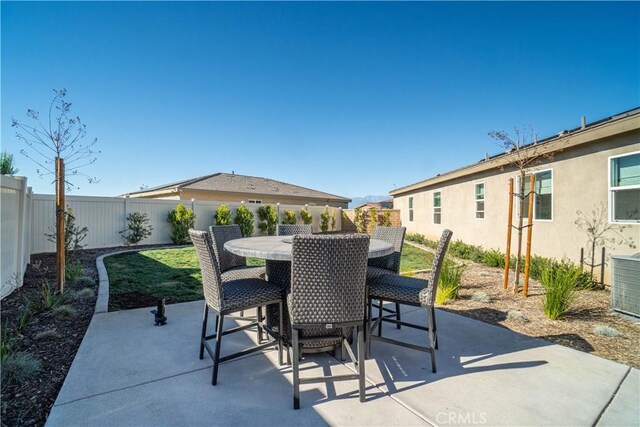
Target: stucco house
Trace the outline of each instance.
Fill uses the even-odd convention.
[[[583,119],[581,126],[530,145],[524,149],[553,154],[530,169],[536,178],[535,188],[532,254],[557,258],[567,257],[574,261],[579,261],[580,249],[587,246],[587,234],[575,224],[579,211],[588,215],[602,207],[606,216],[603,221],[625,228],[609,233],[617,233],[640,248],[640,107],[589,124]],[[504,153],[437,176],[393,190],[394,208],[400,210],[402,223],[410,233],[420,233],[437,240],[443,229],[448,228],[454,231],[454,238],[467,243],[505,251],[509,197],[508,180],[512,177],[517,182],[518,169],[510,165],[510,153]],[[639,251],[626,245],[613,245],[607,253],[617,255],[630,255]],[[518,203],[514,202],[514,224],[518,214]],[[610,284],[608,268],[605,272],[605,282]]]
[[[231,173],[217,173],[203,176],[149,188],[122,195],[134,198],[149,198],[175,200],[191,200],[229,202],[241,202],[261,204],[276,203],[298,205],[311,205],[339,207],[346,208],[351,200],[344,197],[267,178],[248,176]]]

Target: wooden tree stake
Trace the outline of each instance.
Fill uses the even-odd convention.
[[[505,266],[503,285],[503,289],[507,290],[508,286],[509,270],[510,257],[511,239],[512,225],[513,203],[513,198],[514,182],[513,178],[509,178],[508,217],[507,241],[506,245]]]
[[[529,196],[528,217],[527,242],[525,260],[525,267],[523,285],[523,293],[524,297],[528,297],[528,287],[530,267],[531,245],[532,234],[533,220],[533,213],[534,193],[535,176],[533,173],[530,177],[530,189]]]
[[[55,160],[56,186],[56,292],[61,294],[64,290],[65,278],[65,183],[64,160],[57,156]]]

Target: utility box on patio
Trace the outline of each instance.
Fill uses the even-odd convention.
[[[612,256],[612,279],[611,302],[612,308],[617,311],[635,316],[640,317],[640,253],[630,256]]]

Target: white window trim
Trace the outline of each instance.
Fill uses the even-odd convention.
[[[409,222],[414,222],[414,218],[413,218],[415,214],[413,211],[414,211],[414,208],[415,200],[413,196],[409,196],[407,200],[408,200],[408,210],[409,214],[408,218]],[[412,214],[413,212],[413,216]]]
[[[484,181],[479,181],[481,182],[474,182],[473,190],[474,198],[474,210],[473,215],[476,220],[484,220],[486,217],[486,185]],[[477,214],[478,212],[477,207],[476,190],[476,186],[481,184],[484,186],[484,197],[482,200],[485,204],[485,210],[481,211],[483,212],[483,217],[478,219]]]
[[[442,223],[442,191],[440,190],[436,190],[432,192],[431,203],[432,201],[432,223],[437,225],[441,225]],[[434,198],[436,193],[440,193],[440,205],[439,207],[435,207],[434,202]],[[438,223],[435,222],[435,210],[436,208],[440,209],[439,214],[440,212],[440,222]]]
[[[525,179],[529,175],[533,175],[549,171],[551,171],[551,219],[536,219],[536,205],[535,200],[536,196],[534,193],[533,216],[533,222],[553,222],[555,201],[554,198],[555,193],[554,188],[554,173],[553,168],[548,168],[544,169],[532,171],[525,174]],[[517,217],[518,219],[520,216],[520,203],[518,203],[518,199],[516,196],[515,201],[516,201]],[[519,185],[520,175],[518,175],[516,181],[517,187],[516,191],[520,188]],[[523,217],[524,220],[528,217]]]
[[[607,162],[607,183],[608,193],[607,197],[608,203],[607,210],[608,208],[608,222],[611,224],[635,224],[640,223],[640,221],[636,220],[627,221],[617,220],[613,220],[613,191],[620,189],[635,189],[640,188],[640,185],[635,185],[620,187],[611,187],[611,170],[612,160],[616,158],[626,157],[631,155],[640,154],[640,150],[621,154],[608,157]]]

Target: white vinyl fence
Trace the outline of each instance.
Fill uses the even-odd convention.
[[[30,250],[30,236],[29,238],[32,201],[31,187],[27,187],[27,179],[23,177],[16,177],[0,175],[0,246],[1,258],[0,289],[0,298],[4,298],[16,288],[22,285],[22,278],[29,262]]]

